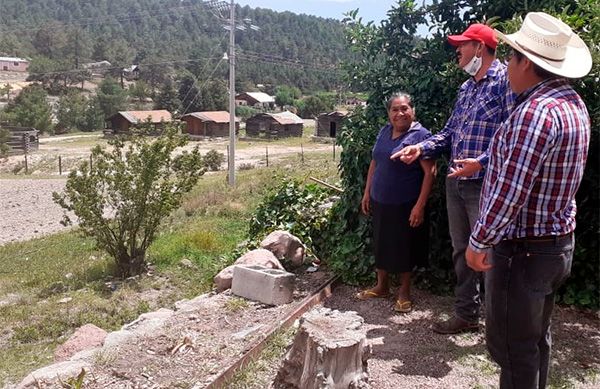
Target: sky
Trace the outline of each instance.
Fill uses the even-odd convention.
[[[397,4],[398,0],[235,0],[240,5],[248,5],[254,8],[268,8],[277,11],[288,11],[299,14],[303,13],[327,18],[342,19],[345,12],[359,8],[359,16],[363,17],[363,22],[373,21],[378,24],[382,20],[387,18],[387,11],[392,8],[392,5]]]

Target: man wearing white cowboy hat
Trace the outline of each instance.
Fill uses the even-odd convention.
[[[564,78],[581,78],[590,71],[592,63],[590,52],[583,41],[564,23],[548,14],[535,12],[527,14],[519,31],[508,36],[497,31],[498,37],[514,49],[508,67],[508,76],[511,87],[518,95],[513,112],[497,131],[490,144],[490,160],[482,191],[479,218],[472,233],[466,254],[467,262],[475,271],[486,271],[486,341],[491,355],[501,368],[500,388],[545,388],[547,380],[551,345],[550,321],[556,290],[569,275],[573,255],[576,206],[575,195],[583,176],[590,136],[590,120],[585,104]]]

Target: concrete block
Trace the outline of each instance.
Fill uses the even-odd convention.
[[[234,268],[231,292],[235,295],[267,304],[272,305],[280,305],[290,303],[293,299],[293,294],[295,278],[294,274],[278,269],[272,269],[260,266],[252,265],[236,265]]]

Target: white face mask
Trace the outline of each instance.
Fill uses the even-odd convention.
[[[481,68],[482,66],[482,58],[475,55],[471,60],[470,62],[465,65],[462,69],[471,76],[475,76]]]

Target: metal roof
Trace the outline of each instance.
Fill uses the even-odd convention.
[[[299,117],[291,112],[287,111],[283,111],[285,112],[277,113],[265,113],[264,115],[270,116],[280,124],[284,125],[289,124],[304,124],[304,121]]]
[[[190,116],[197,118],[203,121],[219,123],[230,123],[230,113],[226,111],[204,111],[202,112],[195,112],[187,114],[182,117],[183,118]],[[234,121],[239,123],[240,119],[236,117]]]
[[[20,58],[14,57],[0,57],[0,61],[13,62],[29,62],[28,60]]]
[[[275,101],[274,97],[262,92],[246,92],[242,94],[245,94],[251,97],[256,100],[260,103],[274,103]]]
[[[135,124],[148,121],[149,117],[151,123],[170,122],[172,121],[172,117],[171,113],[165,110],[154,110],[152,111],[119,111],[118,113],[131,123]]]

